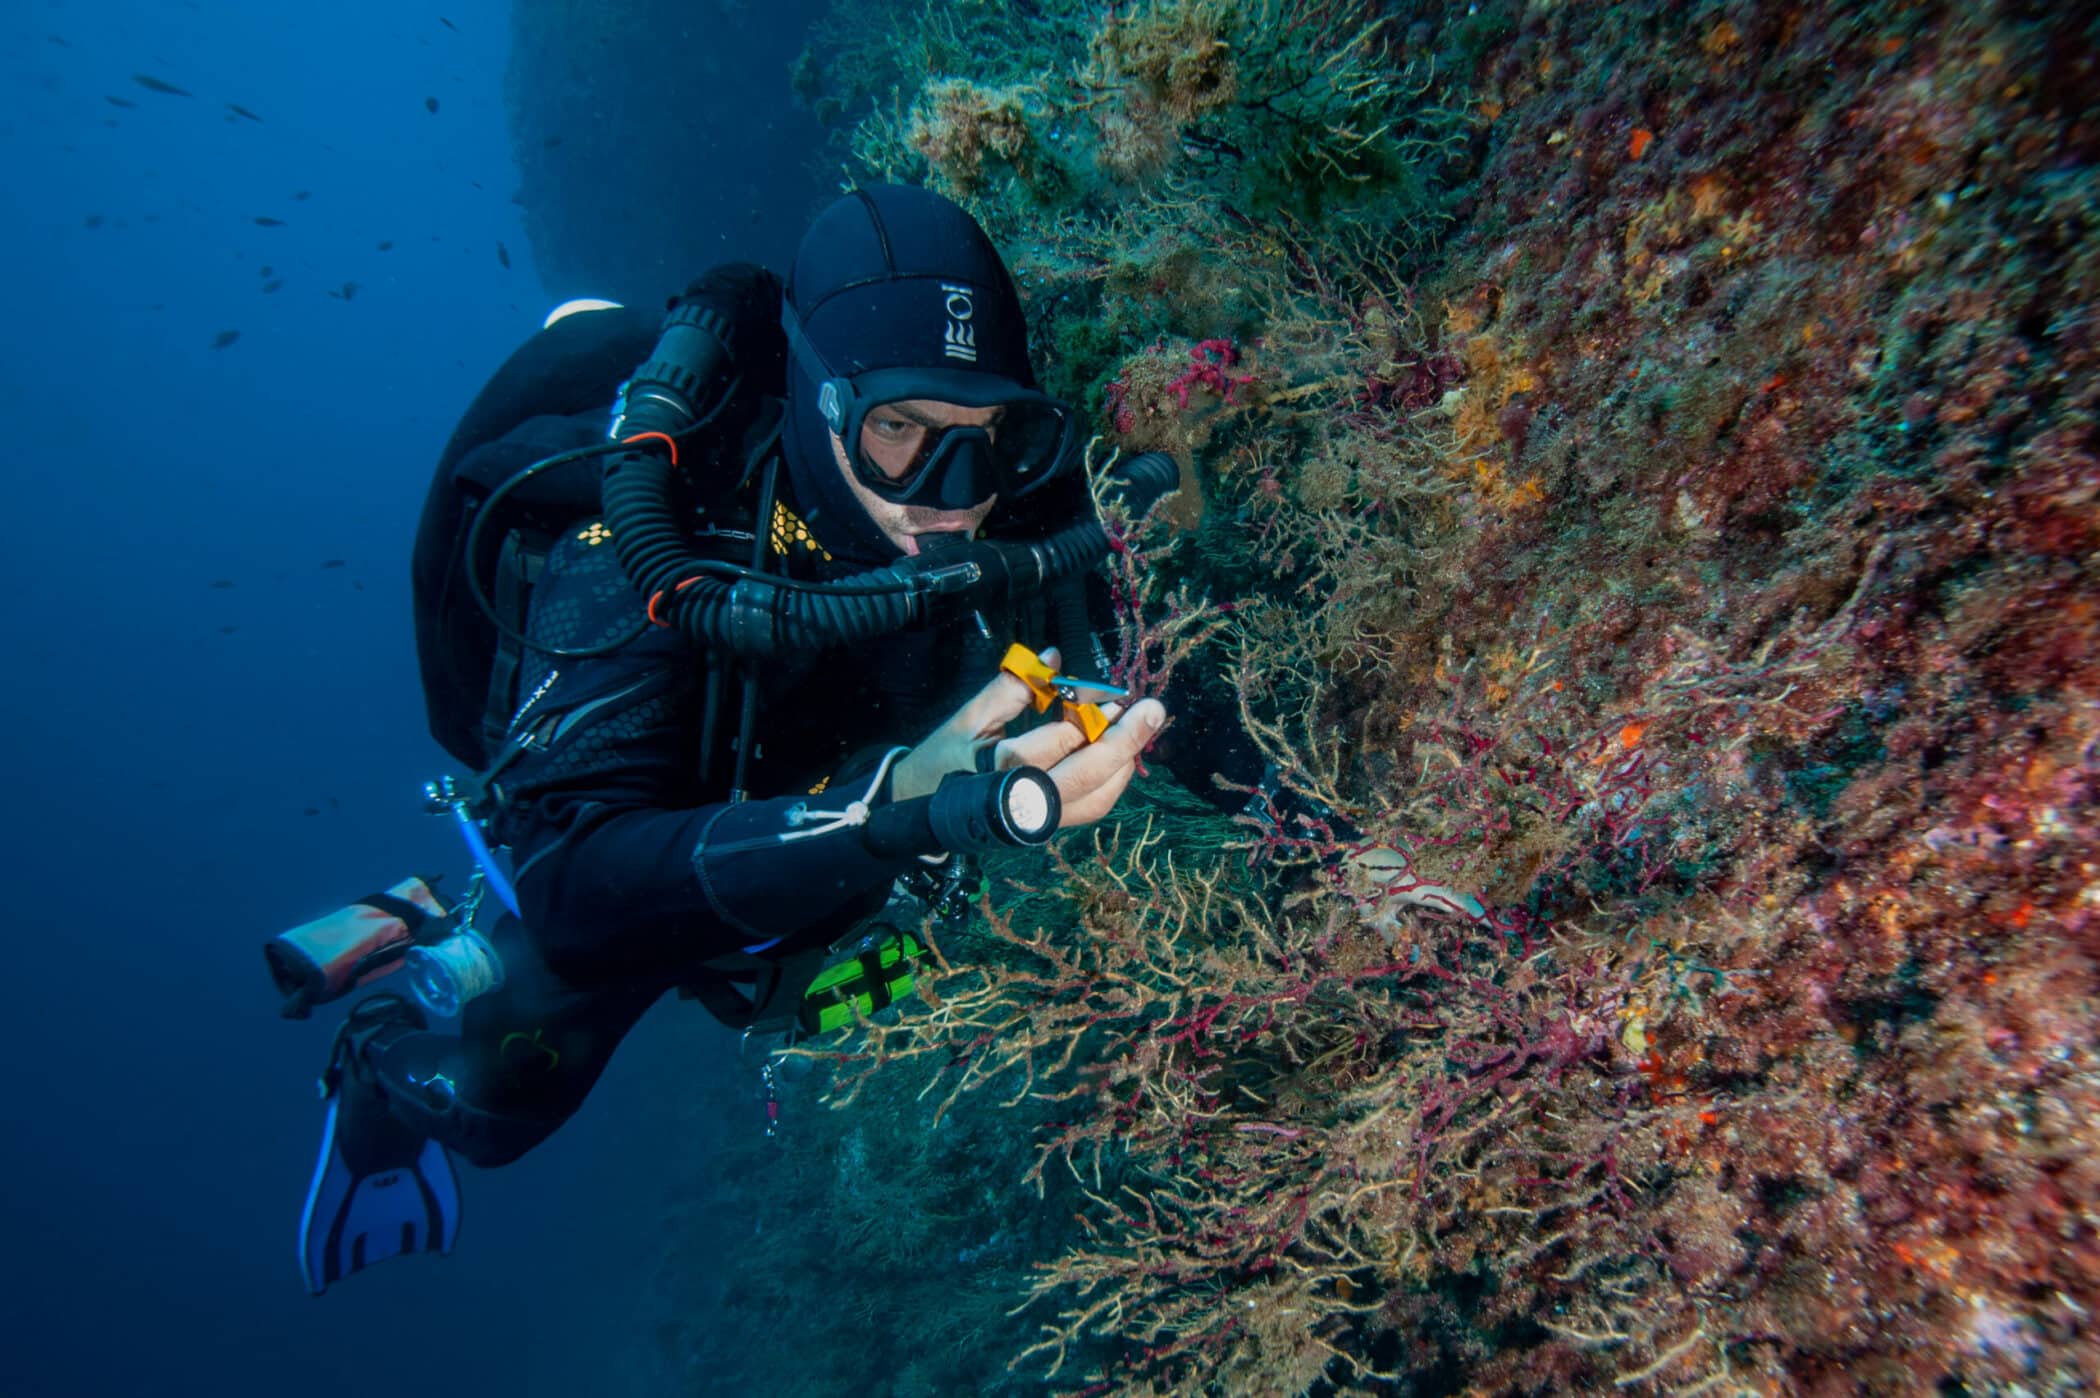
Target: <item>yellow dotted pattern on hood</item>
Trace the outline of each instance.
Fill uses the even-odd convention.
[[[789,555],[798,543],[803,549],[817,553],[827,562],[832,561],[832,556],[818,544],[804,522],[781,502],[776,501],[770,532],[770,540],[773,553],[782,556]]]

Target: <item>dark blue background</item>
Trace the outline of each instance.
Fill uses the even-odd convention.
[[[415,870],[463,868],[455,836],[418,810],[418,784],[446,766],[424,734],[410,632],[406,557],[431,463],[465,401],[549,307],[522,232],[502,101],[509,13],[493,0],[445,0],[451,31],[424,5],[92,5],[24,0],[3,23],[8,372],[0,376],[7,487],[0,574],[9,655],[0,692],[11,795],[4,808],[10,951],[0,1049],[7,1115],[0,1391],[8,1393],[592,1394],[663,1392],[651,1347],[665,1197],[705,1179],[708,1141],[753,1124],[680,1095],[683,1081],[734,1072],[731,1040],[691,1011],[658,1007],[571,1128],[515,1167],[466,1175],[467,1215],[457,1255],[390,1264],[316,1301],[304,1295],[294,1261],[294,1227],[321,1120],[311,1089],[333,1021],[280,1022],[257,949],[266,936]],[[735,123],[789,121],[786,73],[800,8],[717,12],[773,29],[724,33],[726,80],[707,92],[725,147],[759,141]],[[719,253],[784,262],[791,248],[750,243],[804,217],[818,183],[806,165],[778,165],[725,179]],[[134,85],[137,71],[189,88],[184,99]],[[260,293],[265,263],[286,285]],[[227,120],[234,101],[265,121]],[[707,178],[704,149],[682,177]]]

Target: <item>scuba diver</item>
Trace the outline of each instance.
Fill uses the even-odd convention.
[[[502,366],[469,408],[439,460],[413,558],[419,655],[432,735],[476,776],[431,784],[427,806],[456,820],[478,867],[465,896],[448,907],[428,879],[408,879],[265,947],[290,1016],[403,968],[414,995],[373,993],[345,1017],[321,1079],[327,1125],[301,1223],[301,1260],[313,1293],[387,1256],[452,1248],[460,1211],[450,1152],[486,1168],[513,1162],[575,1113],[630,1027],[672,989],[745,1034],[817,1033],[905,994],[920,920],[974,892],[971,858],[1105,818],[1172,707],[1150,697],[1120,708],[1094,628],[1106,546],[1073,409],[1037,390],[1018,292],[991,240],[961,207],[922,189],[879,185],[843,196],[815,218],[785,282],[749,263],[715,268],[655,317],[603,302],[557,315]],[[1117,463],[1102,483],[1139,514],[1177,482],[1175,463],[1156,453]],[[1213,769],[1256,780],[1244,754],[1197,753],[1199,791]]]

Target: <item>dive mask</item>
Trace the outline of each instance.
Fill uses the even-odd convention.
[[[850,376],[837,374],[808,339],[791,312],[783,319],[796,360],[816,387],[818,414],[842,442],[855,478],[876,495],[899,504],[945,510],[968,510],[997,494],[1004,502],[1021,498],[1057,476],[1075,454],[1078,420],[1069,405],[995,375],[960,370],[906,367],[873,370]],[[913,402],[927,401],[996,412],[986,425],[942,425],[928,420]]]

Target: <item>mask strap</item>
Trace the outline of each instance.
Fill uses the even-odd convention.
[[[823,415],[831,430],[844,436],[844,412],[841,393],[835,385],[839,379],[821,353],[807,337],[793,308],[784,301],[781,319],[782,327],[787,336],[790,349],[799,366],[819,391],[820,412],[827,405],[830,410]]]

